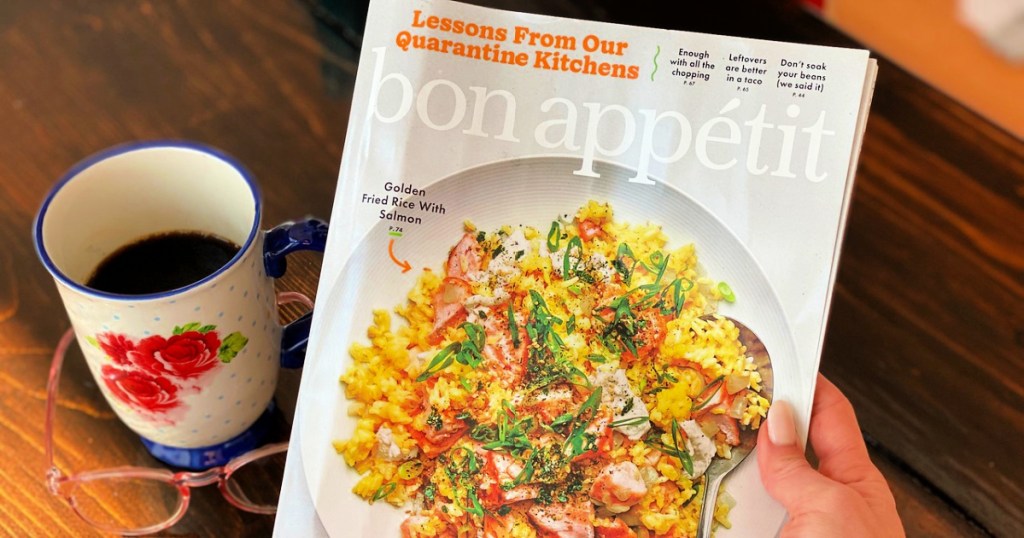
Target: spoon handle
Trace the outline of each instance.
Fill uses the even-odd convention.
[[[711,533],[718,493],[721,484],[724,478],[725,474],[713,474],[709,473],[705,475],[705,487],[703,493],[701,504],[701,512],[697,530],[697,538],[709,538]]]

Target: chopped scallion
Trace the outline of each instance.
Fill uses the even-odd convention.
[[[553,221],[547,237],[547,246],[549,252],[556,252],[560,246],[561,235],[560,226],[557,221]]]
[[[621,419],[611,422],[609,426],[613,428],[620,427],[626,427],[640,425],[649,422],[649,416],[637,416],[635,417],[625,418]]]
[[[395,482],[389,482],[384,484],[379,488],[376,491],[373,495],[370,502],[372,503],[380,500],[385,498],[389,495],[396,489],[397,485]]]
[[[736,298],[734,293],[730,285],[723,281],[719,282],[717,288],[723,299],[727,302],[731,303],[735,302]]]

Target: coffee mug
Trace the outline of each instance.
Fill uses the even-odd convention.
[[[73,167],[48,194],[35,220],[34,236],[37,253],[54,280],[91,373],[118,417],[139,436],[152,454],[168,464],[195,469],[219,465],[260,444],[281,366],[301,366],[309,329],[309,314],[284,327],[279,325],[274,280],[286,271],[285,255],[296,250],[324,250],[328,225],[315,219],[283,224],[265,233],[261,227],[261,197],[252,176],[232,158],[212,148],[190,142],[160,141],[122,145],[96,154]],[[174,232],[223,239],[239,247],[224,265],[207,275],[168,291],[134,294],[105,291],[86,285],[102,263],[132,243]]]

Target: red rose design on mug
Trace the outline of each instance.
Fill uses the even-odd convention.
[[[97,337],[99,347],[111,358],[118,364],[123,365],[128,363],[127,354],[135,349],[135,344],[129,339],[123,335],[111,333],[102,333]]]
[[[87,338],[90,344],[102,350],[115,363],[102,365],[102,374],[104,383],[112,395],[137,411],[152,414],[165,414],[169,411],[184,407],[181,397],[202,390],[205,378],[222,364],[230,363],[245,346],[249,340],[239,332],[234,332],[221,339],[214,325],[204,325],[195,322],[176,327],[170,336],[153,335],[136,342],[126,335],[107,332],[98,334],[95,338]]]
[[[182,378],[193,378],[198,377],[219,364],[218,353],[221,342],[215,330],[204,334],[197,331],[189,331],[166,338],[157,335],[148,337],[139,342],[137,350],[129,354],[132,363],[149,372],[156,375],[170,374]]]
[[[125,370],[105,364],[102,368],[102,377],[107,388],[120,400],[135,408],[155,413],[161,413],[177,407],[180,403],[177,397],[178,387],[167,378],[155,376],[136,370]]]

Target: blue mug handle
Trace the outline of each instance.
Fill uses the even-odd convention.
[[[264,241],[264,265],[267,275],[274,278],[279,278],[286,272],[287,266],[286,256],[293,252],[307,250],[321,252],[325,250],[328,231],[328,224],[324,221],[314,218],[307,218],[301,221],[284,223],[268,231]],[[308,312],[284,327],[282,335],[281,354],[281,366],[287,368],[299,368],[303,365],[308,342],[312,316],[312,312]]]

